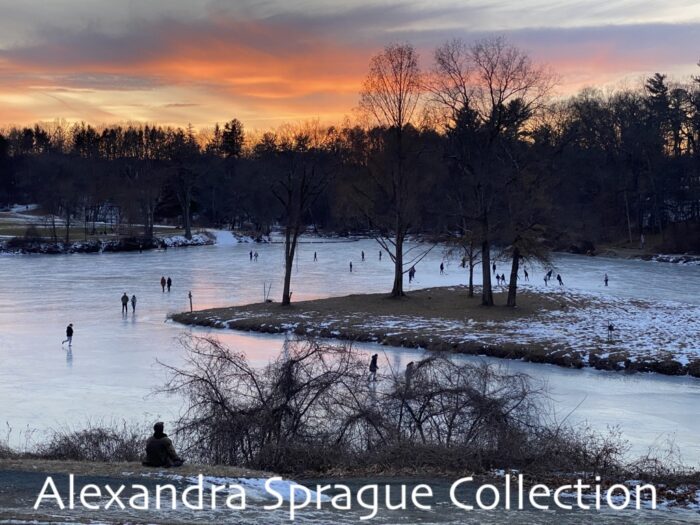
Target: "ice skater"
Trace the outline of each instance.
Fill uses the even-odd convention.
[[[605,287],[608,287],[608,282],[609,280],[608,275],[606,272],[604,278],[604,283]]]
[[[545,286],[548,286],[548,277],[546,273],[543,279],[544,279]]]
[[[313,261],[316,262],[317,262],[317,253],[316,251],[314,252]]]
[[[258,260],[258,256],[259,256],[257,251],[255,251],[254,254],[254,261],[257,262]]]
[[[253,252],[252,249],[249,253],[249,256],[251,262],[253,259]]]
[[[66,343],[67,342],[70,348],[72,345],[72,339],[74,331],[73,329],[73,325],[71,322],[66,328],[66,339],[62,341],[62,345]]]
[[[496,272],[496,264],[497,263],[493,262],[492,267],[493,273],[497,275]]]
[[[373,354],[370,363],[369,368],[370,374],[369,372],[368,382],[372,381],[376,382],[377,380],[376,376],[378,369],[377,361],[378,357],[378,354]]]
[[[160,282],[162,289],[163,294],[165,291],[166,284],[166,280],[164,276],[162,276]]]
[[[382,252],[381,250],[377,253],[379,253],[379,261],[383,260],[382,259]]]
[[[349,263],[349,270],[351,274],[353,270],[353,265],[351,260]]]
[[[529,282],[529,275],[526,269],[524,268],[523,267],[524,276],[524,280],[527,282]]]
[[[564,286],[564,284],[562,278],[560,274],[557,274],[556,278],[560,286]]]
[[[122,314],[127,314],[128,310],[129,298],[126,292],[124,292],[121,298],[122,310]]]
[[[443,275],[444,273],[444,263],[441,262],[440,267],[440,274]]]
[[[365,252],[363,251],[361,251],[361,261],[364,262],[365,260]]]
[[[167,279],[166,285],[167,283],[167,291],[169,292],[171,291],[172,281],[172,280],[169,276]]]
[[[504,284],[504,287],[506,283],[506,279],[504,274],[501,274],[500,278],[502,283],[503,286]]]
[[[405,384],[407,389],[410,388],[411,381],[414,371],[414,362],[412,361],[406,365],[405,374]]]
[[[137,300],[135,294],[133,295],[132,295],[131,299],[132,313],[135,313],[135,311]]]
[[[415,266],[412,266],[409,270],[409,284],[415,279],[415,275],[416,271]]]

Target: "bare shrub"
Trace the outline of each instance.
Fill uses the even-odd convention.
[[[230,350],[213,338],[188,335],[181,340],[186,352],[186,365],[169,368],[170,378],[164,390],[185,396],[187,406],[176,431],[189,456],[194,460],[276,470],[280,472],[322,471],[337,468],[467,468],[482,470],[499,466],[517,467],[540,464],[552,468],[566,467],[581,471],[600,471],[615,468],[624,449],[616,435],[605,436],[549,425],[541,418],[545,398],[526,375],[507,373],[490,364],[459,363],[446,355],[434,355],[416,363],[409,377],[396,374],[381,378],[377,385],[368,381],[366,356],[349,345],[330,344],[308,339],[288,340],[278,359],[262,369],[252,369],[243,354]]]
[[[102,426],[89,424],[87,428],[79,430],[63,429],[55,430],[47,441],[38,445],[32,455],[45,459],[102,462],[140,461],[144,450],[146,433],[143,428],[124,423],[120,425]]]

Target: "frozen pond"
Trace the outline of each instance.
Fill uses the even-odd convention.
[[[150,395],[151,389],[163,384],[164,375],[156,360],[177,365],[182,360],[176,337],[188,328],[165,322],[166,314],[188,309],[187,292],[192,291],[195,308],[241,304],[262,300],[265,284],[272,282],[271,296],[278,301],[281,293],[282,244],[222,244],[218,246],[174,249],[161,252],[52,256],[0,256],[0,422],[10,424],[12,441],[21,443],[23,430],[83,424],[90,421],[174,419],[179,409],[179,401]],[[685,459],[700,463],[700,420],[693,415],[700,402],[700,380],[649,375],[627,376],[590,370],[567,370],[552,366],[503,361],[503,365],[547,381],[562,418],[575,408],[571,418],[588,420],[599,428],[619,423],[639,453],[673,435]],[[568,288],[650,300],[673,300],[695,305],[700,304],[700,267],[565,255],[555,257],[556,266]],[[386,254],[380,263],[377,244],[370,239],[353,242],[302,243],[293,277],[294,300],[352,293],[389,291],[392,279],[392,265]],[[264,364],[278,355],[281,338],[261,335],[217,332],[224,342],[246,353],[255,363]],[[416,287],[465,283],[466,274],[454,261],[447,264],[445,275],[438,274],[442,252],[436,249],[417,267]],[[399,367],[416,357],[416,351],[381,347],[387,359]],[[138,296],[136,315],[121,316],[119,299],[123,292]],[[75,336],[71,354],[60,347],[66,324],[74,322]],[[532,286],[544,287],[541,269],[529,268]],[[161,275],[174,279],[171,293],[162,293],[159,283]],[[505,262],[497,262],[499,273],[509,273]],[[260,253],[257,262],[249,260],[250,249]],[[603,274],[610,275],[610,287],[603,288]],[[355,271],[347,270],[352,259]],[[319,262],[312,262],[316,250]],[[363,249],[367,260],[360,261]]]

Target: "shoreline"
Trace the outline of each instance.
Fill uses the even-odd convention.
[[[44,255],[53,255],[124,252],[159,250],[170,248],[212,245],[216,243],[216,236],[207,230],[193,234],[190,240],[181,235],[170,235],[156,236],[150,239],[135,237],[125,237],[118,239],[101,240],[101,239],[74,241],[68,243],[26,239],[17,237],[4,240],[0,240],[0,254],[17,255],[27,255],[31,254]]]
[[[520,289],[517,308],[504,307],[505,292],[495,293],[497,307],[481,308],[479,297],[469,298],[463,285],[418,290],[401,300],[390,299],[384,294],[364,294],[297,302],[285,308],[278,303],[260,303],[173,314],[169,318],[180,324],[276,334],[288,333],[353,342],[367,342],[406,348],[421,348],[435,352],[443,351],[551,364],[569,368],[591,367],[600,370],[632,372],[654,372],[666,375],[689,375],[700,378],[700,357],[663,347],[673,331],[666,333],[665,319],[678,317],[673,307],[633,300],[613,300],[605,302],[589,294],[556,293],[546,294]],[[636,316],[662,317],[657,332],[643,334],[643,346],[633,341],[615,339],[607,341],[604,326],[591,325],[591,318],[599,323],[613,315],[629,315],[629,308],[638,308],[638,316],[631,315],[633,321],[640,322]],[[543,335],[537,324],[546,328]]]

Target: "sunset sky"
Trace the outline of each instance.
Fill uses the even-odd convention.
[[[643,77],[660,70],[681,81],[700,71],[700,2],[689,0],[527,0],[333,1],[311,0],[241,0],[0,0],[0,126],[63,118],[100,124],[133,120],[202,127],[237,117],[250,129],[266,129],[282,122],[317,118],[323,121],[337,121],[351,113],[371,55],[390,42],[410,42],[416,46],[424,63],[429,64],[433,48],[449,38],[460,37],[469,40],[489,35],[501,35],[559,73],[559,94],[569,94],[585,86],[637,86]]]

